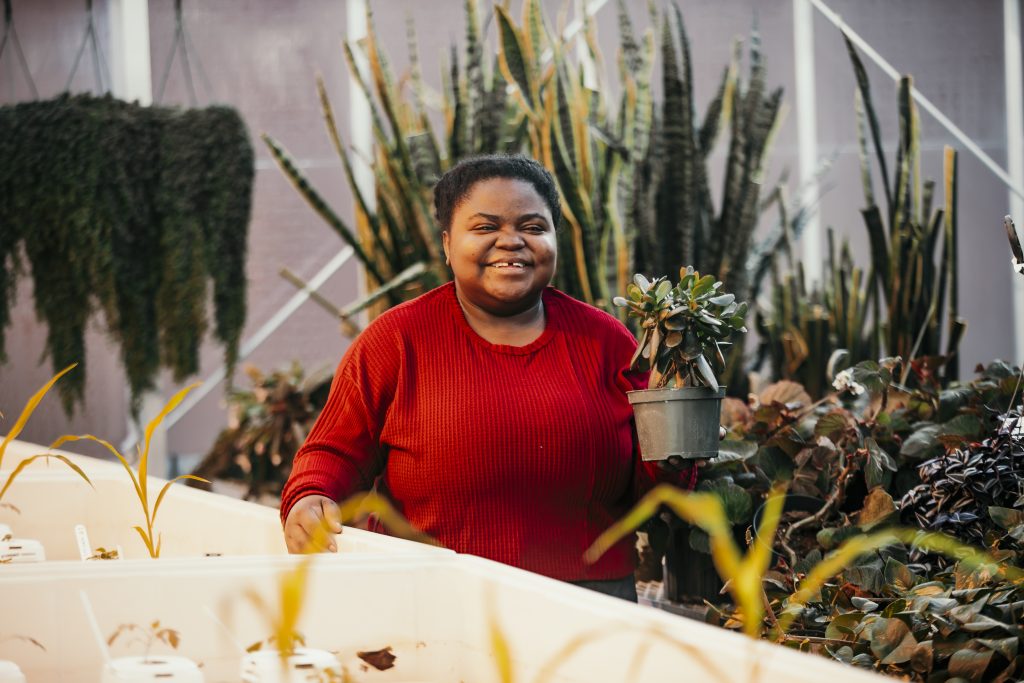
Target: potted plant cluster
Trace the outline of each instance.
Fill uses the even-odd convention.
[[[746,332],[744,321],[748,305],[736,302],[735,295],[721,292],[722,284],[711,275],[702,275],[691,267],[680,269],[680,281],[674,285],[666,276],[650,280],[638,273],[627,288],[625,297],[615,297],[615,305],[629,308],[629,316],[639,318],[639,342],[631,363],[631,369],[650,372],[648,389],[629,392],[629,401],[633,405],[642,455],[645,460],[662,460],[672,457],[691,459],[711,459],[718,455],[721,404],[726,389],[718,383],[716,374],[725,371],[723,347],[728,346],[735,334]]]

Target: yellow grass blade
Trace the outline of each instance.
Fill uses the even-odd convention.
[[[80,476],[92,487],[93,485],[89,478],[81,468],[72,462],[65,456],[46,453],[34,455],[21,461],[8,478],[6,482],[0,491],[0,501],[13,483],[14,479],[26,468],[34,461],[41,458],[55,458],[63,462]]]
[[[697,646],[676,640],[657,627],[645,627],[640,631],[644,638],[634,657],[630,667],[631,675],[636,675],[653,641],[659,641],[679,651],[692,659],[710,675],[710,679],[718,681],[733,680],[733,676],[726,676],[724,671],[716,665],[712,659]],[[547,660],[539,669],[533,683],[547,683],[555,678],[559,668],[578,652],[584,646],[624,632],[629,627],[621,626],[607,626],[582,633],[574,637]]]
[[[342,524],[363,519],[369,514],[375,514],[390,532],[402,538],[432,545],[439,546],[439,542],[414,527],[399,513],[395,510],[387,499],[375,493],[366,493],[353,496],[340,505],[340,513]]]
[[[11,430],[9,431],[0,444],[0,466],[2,463],[4,454],[9,443],[19,435],[23,429],[29,418],[45,395],[61,377],[75,367],[77,363],[68,366],[61,371],[52,378],[28,400],[26,404]]]
[[[105,440],[89,434],[81,435],[63,435],[52,443],[49,448],[54,449],[66,443],[81,440],[88,440],[99,444],[103,446],[115,456],[127,472],[131,479],[137,495],[141,502],[143,499],[143,493],[135,474],[127,460],[114,446]]]
[[[500,683],[514,683],[514,671],[509,644],[502,630],[498,620],[494,603],[494,597],[492,593],[488,598],[488,620],[489,638],[496,669]]]
[[[162,487],[155,502],[152,512],[151,521],[155,524],[156,517],[158,510],[165,495],[172,485],[179,480],[189,479],[209,484],[210,482],[203,478],[189,474],[180,475],[169,481]]]
[[[200,385],[200,383],[193,383],[177,392],[167,403],[160,412],[146,425],[144,440],[144,445],[139,462],[139,473],[138,477],[141,488],[141,497],[144,507],[148,508],[147,490],[148,462],[148,457],[152,435],[168,414],[176,408],[187,395],[191,391]]]
[[[158,554],[152,544],[149,535],[139,525],[132,528],[135,529],[142,539],[152,559],[153,558],[157,558]]]
[[[850,538],[828,555],[811,570],[800,584],[800,589],[789,598],[789,606],[779,619],[780,632],[786,632],[802,606],[815,596],[824,584],[842,571],[859,557],[898,542],[914,546],[930,552],[940,553],[970,567],[989,565],[996,567],[1011,581],[1024,581],[1024,571],[1005,562],[1000,562],[987,553],[939,532],[926,532],[916,529],[892,529],[871,534]]]

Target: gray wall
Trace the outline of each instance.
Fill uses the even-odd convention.
[[[276,272],[284,265],[308,279],[344,245],[307,207],[273,164],[257,135],[267,131],[283,143],[342,216],[351,216],[351,198],[323,127],[314,88],[314,73],[324,74],[343,132],[348,129],[348,78],[340,45],[346,30],[344,0],[184,0],[186,26],[212,83],[213,99],[236,106],[248,122],[258,157],[249,260],[249,316],[244,337],[251,335],[290,298],[294,291]],[[913,73],[920,90],[1000,163],[1006,164],[1001,3],[997,0],[827,0],[829,4],[901,71]],[[971,323],[963,348],[964,366],[1012,354],[1010,271],[999,219],[1007,212],[1007,193],[998,180],[966,153],[961,155],[960,211],[961,310]],[[790,111],[777,138],[769,181],[787,170],[792,180],[798,177],[792,6],[790,0],[681,0],[691,42],[699,112],[715,89],[734,37],[747,35],[756,10],[771,84],[784,86]],[[816,12],[814,21],[819,150],[822,156],[837,155],[821,205],[822,222],[849,238],[866,263],[865,234],[859,211],[863,203],[856,154],[852,72],[838,32]],[[117,442],[125,436],[125,381],[111,346],[98,328],[88,339],[88,409],[68,422],[53,398],[40,408],[24,436],[43,442],[67,431],[89,431]],[[82,0],[14,0],[15,19],[42,98],[62,91],[84,27]],[[379,0],[373,4],[377,28],[396,72],[406,66],[405,24],[407,14],[415,23],[426,80],[440,88],[440,58],[463,33],[462,1]],[[246,361],[266,370],[300,360],[309,368],[336,363],[347,344],[334,321],[315,304],[307,303]],[[30,394],[50,376],[50,367],[36,365],[45,333],[34,319],[30,282],[22,280],[8,340],[10,363],[0,368],[0,409],[10,421]],[[170,450],[184,454],[204,452],[225,420],[221,390],[215,390],[169,432]],[[173,2],[150,1],[150,33],[154,92],[159,85],[173,33]],[[880,70],[868,64],[888,152],[893,155],[896,141],[895,87]],[[922,112],[924,173],[941,178],[941,149],[953,138]],[[599,13],[598,25],[610,82],[614,88],[617,23],[613,0]],[[322,289],[328,298],[343,304],[356,296],[360,285],[355,263],[350,262]],[[176,63],[163,102],[188,105],[186,88]],[[219,366],[221,350],[208,343],[202,352],[203,378]],[[0,65],[0,104],[9,101],[8,54]],[[641,28],[649,25],[645,2],[629,1],[630,13]],[[74,88],[92,88],[91,65],[82,65]],[[106,41],[106,1],[95,0],[102,41]],[[563,2],[543,2],[552,22]],[[16,76],[15,99],[28,98],[28,90]],[[176,388],[165,378],[163,388],[168,397]],[[494,45],[493,21],[488,34]]]

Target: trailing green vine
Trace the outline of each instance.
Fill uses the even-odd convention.
[[[227,364],[233,368],[246,309],[244,271],[254,158],[245,124],[234,110],[224,107],[188,110],[142,106],[105,97],[64,94],[50,100],[0,107],[0,153],[5,160],[0,172],[0,362],[5,361],[3,332],[8,324],[22,248],[31,270],[37,315],[48,327],[45,355],[59,368],[77,361],[83,370],[61,386],[62,401],[68,414],[84,397],[85,329],[94,313],[102,311],[112,338],[117,342],[132,394],[133,413],[161,366],[171,369],[177,381],[198,371],[198,348],[207,327],[208,285],[212,284],[216,337],[224,344]]]

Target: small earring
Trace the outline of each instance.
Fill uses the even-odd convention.
[[[446,266],[450,266],[450,261],[448,257],[446,256],[445,260],[445,264]]]

